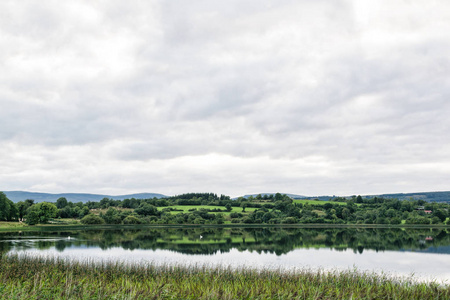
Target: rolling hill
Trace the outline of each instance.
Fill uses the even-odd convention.
[[[7,197],[14,202],[22,201],[28,199],[32,199],[36,202],[42,202],[46,201],[51,202],[56,202],[57,199],[61,197],[65,197],[68,201],[77,202],[99,201],[104,198],[107,198],[115,200],[119,200],[135,198],[137,199],[160,198],[168,197],[162,194],[154,193],[141,193],[115,196],[98,194],[78,193],[65,193],[57,194],[43,193],[20,191],[4,191]]]
[[[380,197],[387,198],[395,198],[400,200],[404,200],[413,199],[417,200],[421,199],[428,202],[450,202],[450,191],[442,191],[438,192],[428,192],[406,193],[379,194],[377,195],[360,195],[364,198]],[[315,199],[327,201],[338,196],[325,196],[327,195],[319,196],[306,196],[291,194],[285,194],[294,199],[306,199],[310,200]],[[249,195],[242,196],[245,198],[252,196],[254,197],[259,194],[253,194]],[[261,195],[267,195],[274,194],[276,193],[261,193]],[[350,198],[353,196],[342,196],[341,197]],[[237,199],[237,197],[233,199]]]

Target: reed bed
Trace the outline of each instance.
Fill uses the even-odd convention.
[[[117,262],[105,262],[95,263],[91,261],[82,262],[50,257],[41,257],[10,255],[3,255],[0,259],[0,299],[450,299],[450,287],[436,282],[416,282],[412,280],[393,278],[389,276],[349,271],[335,271],[331,272],[304,270],[260,270],[244,268],[238,270],[226,267],[161,265],[149,264],[136,265]]]

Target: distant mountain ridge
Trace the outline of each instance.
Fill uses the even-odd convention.
[[[400,200],[406,200],[412,198],[416,200],[422,199],[428,202],[450,202],[450,191],[440,191],[436,192],[429,192],[407,193],[395,193],[391,194],[373,195],[374,196],[381,196],[387,198],[396,198]]]
[[[115,200],[119,200],[135,198],[137,199],[162,198],[167,197],[166,195],[155,193],[141,193],[122,195],[115,196],[99,194],[79,193],[62,193],[58,194],[44,193],[33,192],[19,191],[4,191],[5,195],[14,202],[22,201],[28,199],[32,199],[36,202],[56,202],[57,198],[65,197],[68,201],[77,202],[99,201],[103,199],[103,198],[107,198]]]
[[[22,201],[28,199],[32,199],[36,202],[42,202],[46,201],[51,202],[56,202],[57,198],[64,197],[69,201],[76,202],[99,201],[104,198],[119,200],[135,198],[137,199],[162,198],[169,197],[169,196],[157,193],[139,193],[123,195],[115,195],[117,196],[99,194],[79,193],[61,193],[57,194],[19,191],[3,191],[9,199],[15,202]],[[416,200],[421,199],[428,202],[450,202],[450,191],[441,191],[437,192],[428,192],[406,193],[376,194],[378,195],[360,195],[364,198],[373,197],[396,198],[400,200],[414,199]],[[292,194],[288,194],[280,192],[280,194],[285,194],[294,199],[317,199],[326,201],[338,197],[336,196],[307,196]],[[247,198],[251,196],[256,197],[259,193],[257,194],[248,194],[242,197]],[[275,195],[275,193],[260,193],[262,196],[267,195]],[[349,198],[353,196],[342,196],[341,197]],[[238,197],[232,198],[237,200]]]
[[[364,195],[360,195],[364,198],[380,197],[387,198],[395,198],[401,200],[410,200],[408,199],[421,200],[419,199],[429,202],[450,202],[450,191],[440,191],[438,192],[428,192],[406,193],[398,193],[384,194]],[[310,199],[329,200],[334,198],[337,196],[329,196],[305,197],[302,196],[298,197],[291,197],[297,199]],[[346,198],[350,198],[353,196],[341,196]]]
[[[387,194],[365,195],[360,195],[364,198],[380,197],[387,198],[395,198],[401,200],[406,200],[411,199],[418,200],[420,199],[429,202],[450,202],[450,191],[440,191],[438,192],[428,192],[406,193],[395,193]],[[325,196],[327,195],[319,196],[306,196],[291,194],[285,194],[294,199],[310,199],[308,200],[316,199],[326,201],[337,197],[350,198],[353,196]],[[251,196],[255,197],[260,194],[250,194],[241,197],[246,198]],[[276,193],[260,193],[262,196],[267,195],[273,195]],[[284,193],[279,192],[283,195]],[[233,199],[240,198],[237,197]]]

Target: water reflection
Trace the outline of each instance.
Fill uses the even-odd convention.
[[[362,254],[365,250],[382,251],[408,251],[450,254],[450,236],[447,229],[355,228],[345,229],[339,228],[244,228],[159,228],[123,229],[97,229],[62,231],[13,232],[0,232],[0,252],[7,252],[13,249],[17,251],[29,249],[36,249],[43,250],[53,248],[62,253],[67,247],[90,248],[99,248],[103,250],[114,248],[121,248],[125,250],[134,250],[138,249],[149,250],[168,250],[183,254],[196,255],[209,255],[229,252],[233,249],[259,253],[270,253],[278,256],[289,253],[295,249],[323,248],[338,251],[352,250],[356,254]]]
[[[348,229],[336,228],[319,229],[309,228],[172,228],[96,229],[90,227],[84,230],[75,230],[53,231],[48,228],[34,232],[0,232],[0,253],[16,253],[28,255],[48,255],[71,259],[95,261],[109,260],[133,263],[178,264],[223,265],[232,267],[271,268],[351,269],[356,268],[361,271],[387,272],[394,275],[408,276],[414,273],[417,280],[435,280],[448,283],[450,279],[450,236],[447,229],[410,229],[352,228]]]

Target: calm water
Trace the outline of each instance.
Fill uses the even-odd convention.
[[[101,261],[108,260],[136,263],[149,262],[157,264],[216,265],[239,267],[287,269],[302,268],[334,270],[357,269],[361,271],[382,272],[397,276],[411,276],[419,280],[435,280],[439,282],[450,283],[450,234],[447,229],[363,229],[249,228],[192,228],[184,229],[166,228],[116,229],[102,230],[98,229],[54,231],[51,228],[34,232],[0,232],[0,251],[6,253],[14,253],[36,255],[50,255],[73,259]]]

